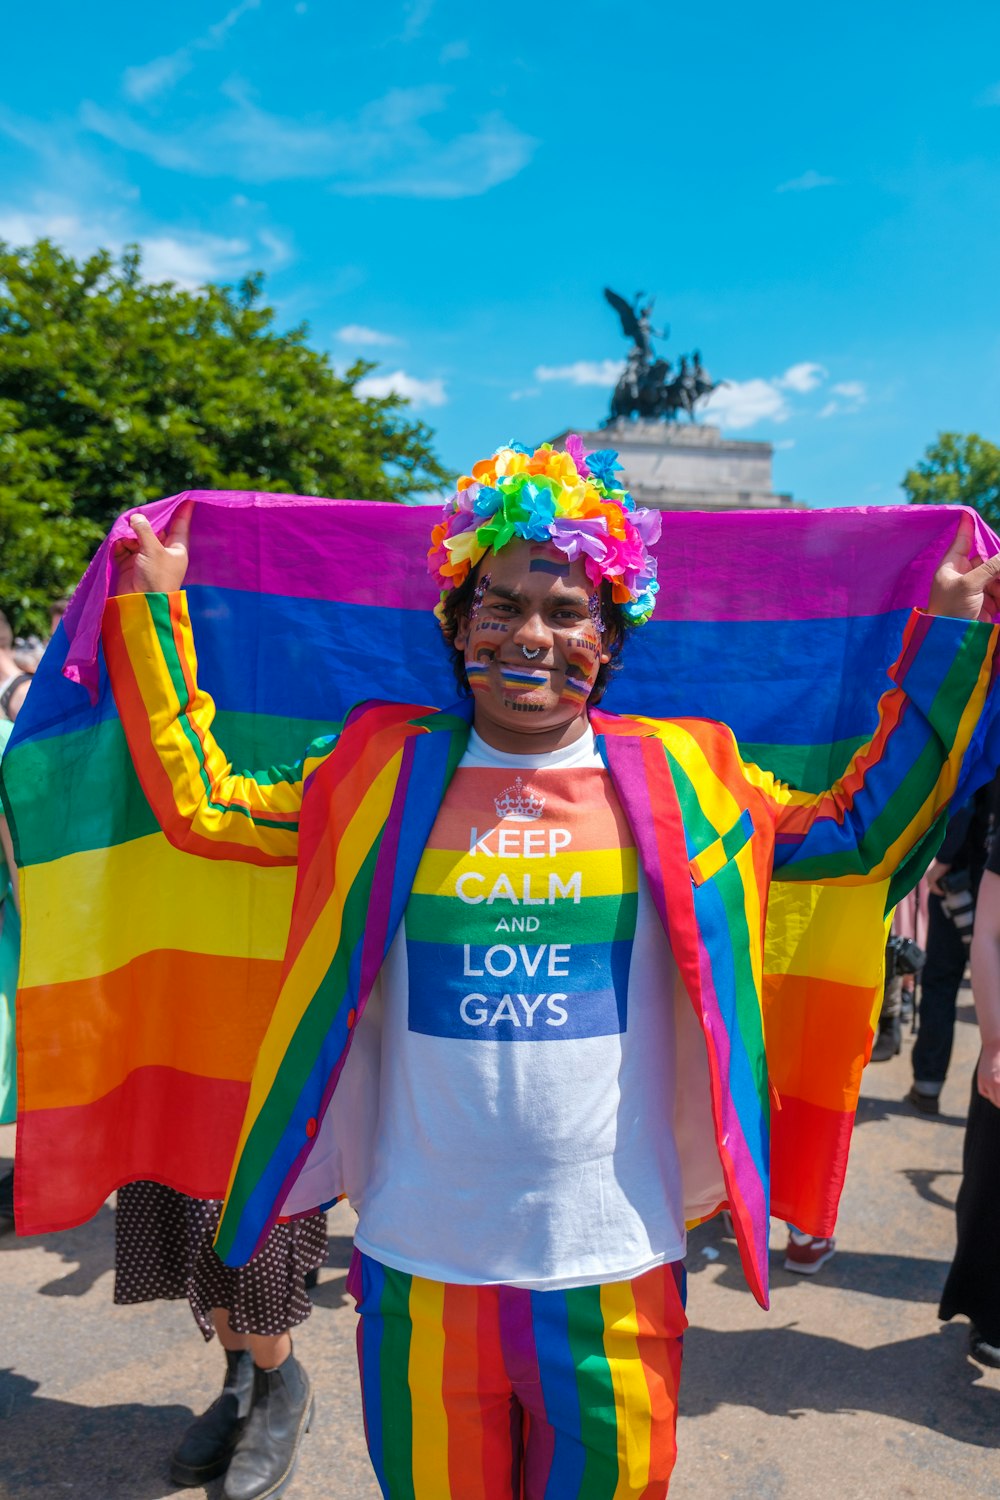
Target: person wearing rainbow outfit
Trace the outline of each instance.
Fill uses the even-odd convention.
[[[141,515],[118,555],[119,594],[108,603],[102,636],[112,687],[143,789],[169,839],[207,857],[298,866],[280,998],[260,1052],[216,1248],[231,1264],[247,1260],[277,1217],[304,1213],[345,1193],[360,1214],[349,1284],[358,1302],[360,1364],[369,1450],[383,1495],[421,1500],[605,1500],[666,1495],[672,1469],[683,1335],[685,1226],[729,1206],[749,1286],[766,1305],[770,1103],[761,1010],[762,932],[770,880],[881,880],[935,825],[951,794],[992,674],[1000,558],[973,567],[967,526],[937,571],[929,612],[913,612],[874,733],[828,793],[803,794],[743,760],[730,730],[714,721],[617,718],[599,705],[629,635],[654,612],[659,515],[634,507],[611,451],[589,454],[571,437],[564,453],[509,444],[460,479],[433,534],[428,564],[442,587],[438,615],[463,696],[447,710],[374,701],[352,711],[339,734],[314,741],[297,764],[254,777],[235,775],[212,734],[213,702],[198,688],[195,652],[183,594],[190,507],[158,538]],[[280,1494],[289,1478],[302,1423],[264,1491]]]

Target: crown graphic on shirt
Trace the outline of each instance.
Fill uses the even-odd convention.
[[[524,785],[522,779],[519,775],[513,784],[495,798],[496,813],[502,818],[508,817],[523,820],[534,820],[541,817],[544,809],[545,798],[533,792],[531,788]]]

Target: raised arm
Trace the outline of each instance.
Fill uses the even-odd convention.
[[[880,698],[876,733],[856,753],[844,775],[826,792],[812,794],[792,789],[755,767],[747,767],[747,775],[763,794],[775,822],[775,878],[810,881],[870,882],[891,876],[939,822],[955,790],[963,758],[984,705],[993,674],[998,631],[990,624],[996,607],[1000,558],[975,566],[970,562],[971,522],[964,516],[957,539],[936,574],[929,613],[914,611],[906,628],[901,654],[888,673],[895,686]]]
[[[139,780],[162,830],[176,847],[215,858],[235,859],[258,864],[294,864],[297,858],[299,815],[304,781],[331,751],[336,737],[331,734],[313,742],[298,762],[248,774],[235,773],[212,733],[216,705],[197,684],[197,660],[186,599],[180,588],[187,566],[188,512],[179,516],[169,535],[157,538],[143,516],[132,519],[135,536],[118,554],[120,592],[107,601],[102,638],[111,687]]]

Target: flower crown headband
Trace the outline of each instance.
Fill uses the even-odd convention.
[[[522,444],[512,442],[472,466],[472,474],[459,477],[456,492],[446,501],[441,522],[432,531],[427,567],[441,586],[441,601],[434,612],[443,624],[443,603],[450,591],[460,586],[489,549],[496,552],[516,538],[549,544],[564,552],[570,562],[582,556],[591,585],[611,582],[613,602],[620,604],[626,617],[634,626],[647,622],[655,606],[657,564],[649,549],[660,538],[661,513],[638,507],[614,476],[621,470],[616,451],[602,450],[584,455],[581,438],[574,434],[567,437],[564,452],[555,452],[550,444],[543,444],[532,453]]]

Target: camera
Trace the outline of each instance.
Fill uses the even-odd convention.
[[[941,877],[940,884],[944,892],[941,898],[942,907],[955,926],[964,944],[970,945],[973,931],[975,908],[975,896],[971,882],[971,872],[967,869],[948,872]]]
[[[888,970],[890,977],[918,974],[922,969],[926,961],[926,952],[911,938],[893,934],[888,940],[886,949]]]

